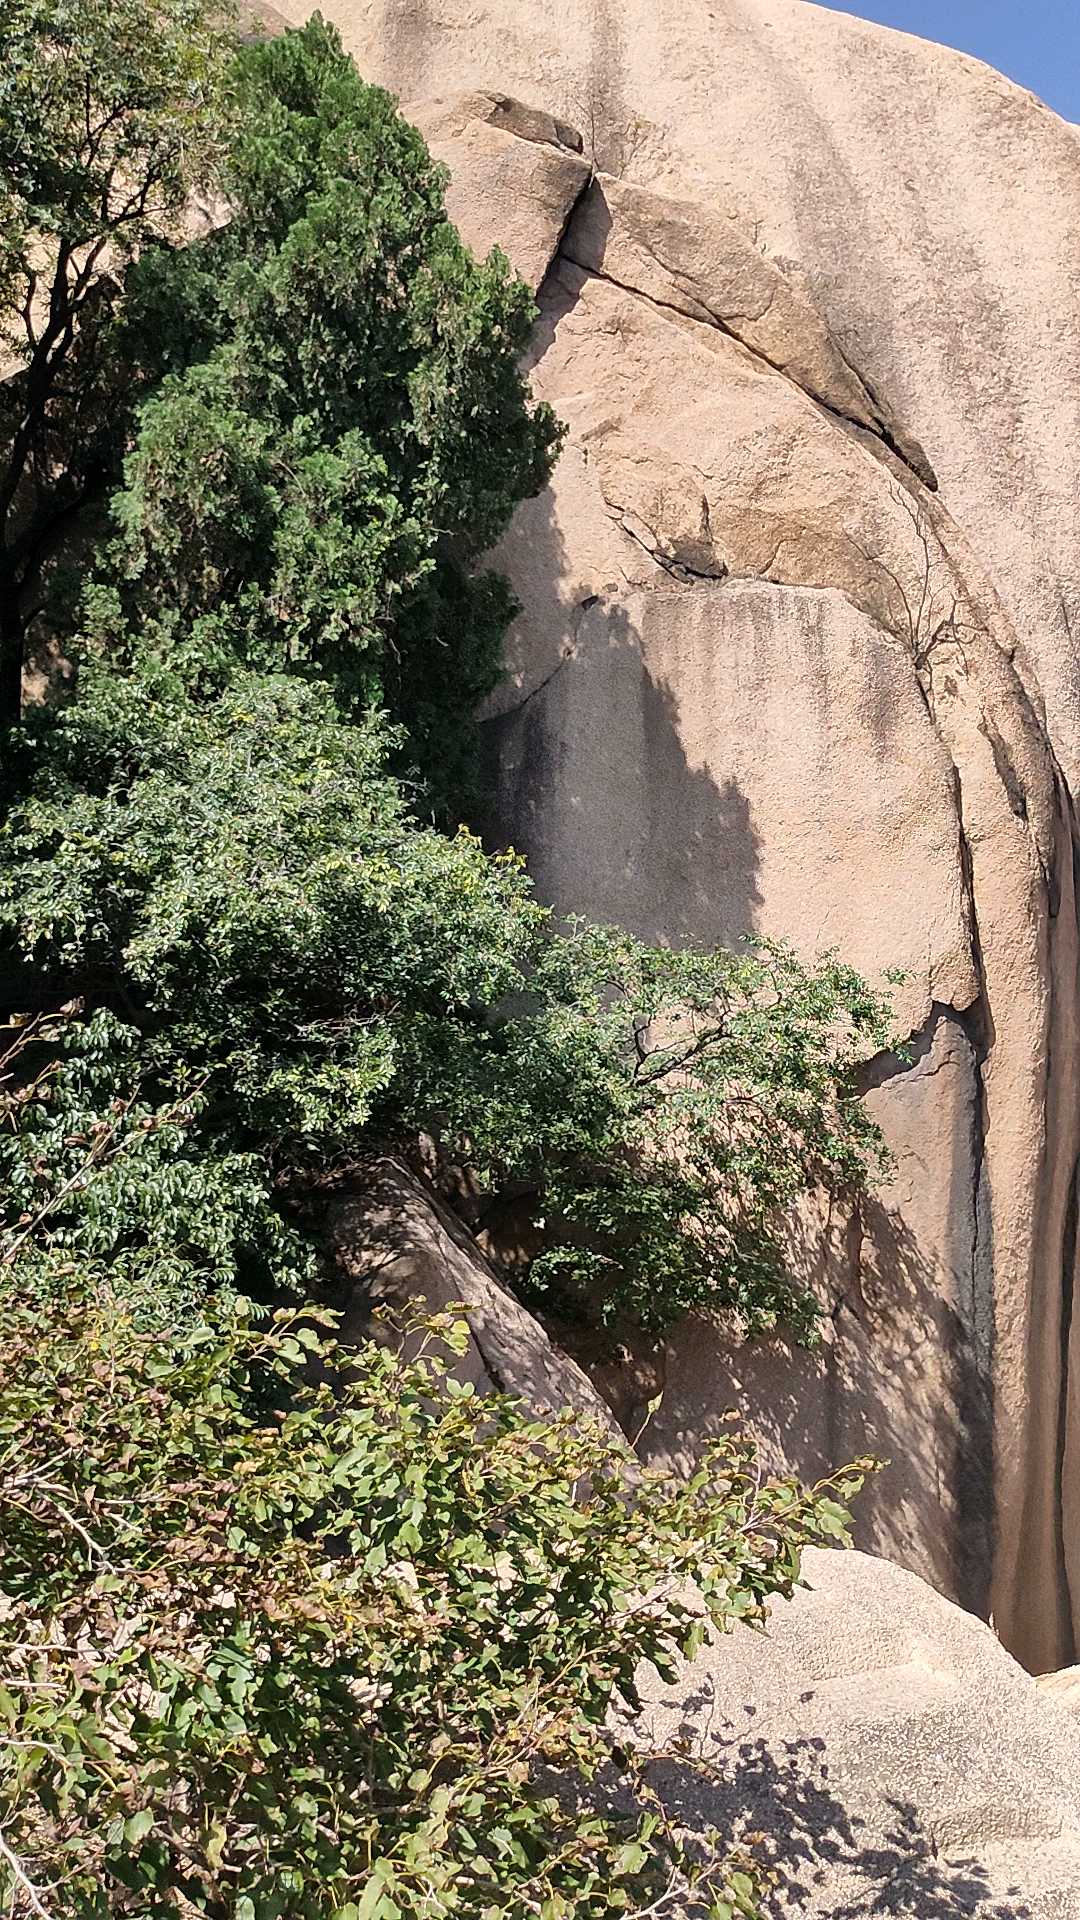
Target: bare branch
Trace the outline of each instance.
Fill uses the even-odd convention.
[[[0,1830],[0,1856],[5,1860],[14,1879],[24,1892],[33,1911],[45,1920],[52,1920],[49,1911],[43,1903],[37,1890],[32,1883],[18,1858],[8,1844]]]

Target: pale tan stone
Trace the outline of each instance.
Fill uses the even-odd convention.
[[[580,153],[581,139],[572,129],[503,95],[477,92],[469,95],[407,103],[404,109],[451,172],[446,208],[468,245],[483,258],[495,241],[531,288],[538,289],[559,245],[569,214],[590,177],[590,167]]]
[[[893,1915],[912,1920],[1073,1920],[1080,1911],[1080,1727],[1004,1651],[987,1627],[950,1605],[911,1574],[859,1553],[809,1551],[804,1558],[807,1587],[775,1605],[765,1634],[737,1631],[705,1649],[665,1684],[645,1669],[638,1678],[645,1713],[619,1733],[649,1753],[660,1752],[651,1774],[658,1793],[683,1828],[752,1835],[776,1877],[765,1910],[777,1920],[856,1920],[856,1916]]]
[[[565,258],[592,273],[725,331],[839,417],[881,436],[932,489],[937,483],[923,452],[883,416],[855,371],[849,366],[814,306],[755,245],[733,217],[687,200],[658,195],[619,179],[600,176],[578,206],[562,247]]]
[[[424,1184],[402,1162],[388,1156],[365,1166],[350,1190],[337,1197],[328,1212],[326,1232],[337,1273],[348,1289],[340,1331],[343,1342],[354,1343],[372,1335],[395,1339],[416,1315],[438,1315],[460,1309],[471,1333],[467,1350],[450,1368],[454,1376],[480,1393],[503,1392],[522,1402],[530,1414],[541,1417],[569,1407],[600,1426],[621,1444],[621,1435],[606,1406],[575,1362],[561,1351],[497,1279],[475,1243]],[[376,1307],[388,1310],[385,1323],[372,1320]]]
[[[925,449],[952,509],[1008,591],[1014,624],[1038,671],[1059,750],[1075,771],[1080,758],[1080,572],[1075,559],[1075,501],[1080,495],[1080,334],[1073,319],[1080,290],[1080,148],[1075,131],[1033,97],[972,58],[801,0],[571,0],[554,9],[519,0],[334,0],[328,9],[364,74],[410,99],[485,89],[514,96],[582,131],[587,156],[608,172],[734,218],[746,238],[815,306],[859,379]],[[289,19],[306,17],[306,0],[286,0]]]

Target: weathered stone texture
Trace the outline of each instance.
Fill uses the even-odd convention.
[[[569,213],[590,178],[590,166],[581,153],[581,137],[570,128],[503,95],[480,92],[462,96],[405,103],[404,110],[452,173],[447,194],[447,209],[466,242],[485,255],[494,237],[516,270],[534,290],[540,286],[557,251]]]
[[[738,1632],[702,1652],[669,1686],[642,1675],[645,1714],[630,1737],[669,1750],[653,1775],[660,1794],[684,1824],[759,1835],[778,1878],[767,1909],[778,1920],[849,1920],[881,1914],[921,1920],[1070,1920],[1080,1914],[1080,1726],[1005,1655],[988,1628],[946,1603],[913,1575],[860,1554],[810,1552],[804,1565],[810,1588],[775,1606],[767,1635]]]

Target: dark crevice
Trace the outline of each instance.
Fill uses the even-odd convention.
[[[521,714],[556,678],[576,655],[583,617],[599,602],[600,596],[596,594],[589,594],[578,603],[575,611],[573,640],[564,647],[560,658],[544,678],[518,701],[500,710],[497,719],[502,720],[511,719]]]
[[[877,1053],[858,1071],[857,1084],[860,1095],[876,1090],[899,1078],[907,1080],[931,1077],[939,1071],[944,1062],[925,1068],[921,1073],[916,1070],[930,1056],[939,1026],[943,1020],[958,1017],[952,1004],[934,1001],[931,1005],[927,1021],[897,1048]]]
[[[1006,793],[1010,808],[1014,815],[1026,823],[1028,819],[1027,798],[1014,766],[1006,743],[988,715],[984,713],[980,723],[981,730],[989,742],[998,774]]]
[[[686,584],[696,581],[715,586],[722,584],[730,577],[726,566],[720,561],[714,570],[699,569],[680,559],[663,554],[657,546],[652,546],[627,523],[625,516],[629,510],[617,503],[605,499],[606,503],[612,513],[617,516],[624,533],[638,544],[653,562],[672,578]]]
[[[898,460],[931,492],[938,493],[939,483],[936,474],[923,448],[916,442],[898,438],[888,424],[879,395],[862,370],[855,365],[835,335],[830,334],[833,344],[844,364],[863,389],[871,403],[881,439]]]
[[[959,1603],[983,1617],[988,1617],[995,1552],[995,1397],[994,1374],[995,1315],[990,1195],[986,1164],[987,1109],[985,1067],[994,1040],[974,883],[971,852],[964,821],[962,785],[957,771],[955,785],[961,871],[968,912],[972,957],[980,990],[974,1002],[955,1016],[969,1044],[973,1079],[970,1121],[970,1256],[963,1327],[954,1356],[958,1421],[957,1466],[956,1592]]]
[[[1070,1351],[1075,1299],[1075,1280],[1080,1202],[1080,1157],[1077,1158],[1070,1182],[1063,1235],[1062,1258],[1060,1336],[1060,1374],[1055,1471],[1055,1519],[1058,1567],[1062,1569],[1068,1596],[1068,1561],[1065,1536],[1064,1493],[1068,1431],[1070,1376]],[[1068,1667],[1077,1661],[1078,1651],[1073,1608],[1069,1603],[1064,1609],[1068,1641],[1061,1656],[1061,1664]]]
[[[1029,819],[1027,798],[1022,781],[1016,770],[1007,744],[988,715],[984,714],[980,722],[980,728],[990,745],[996,770],[1005,790],[1011,812],[1026,825]],[[1048,914],[1051,922],[1058,917],[1061,903],[1060,878],[1053,860],[1039,858],[1047,895]]]
[[[492,104],[494,112],[487,123],[529,144],[547,146],[583,157],[585,140],[578,129],[553,116],[526,108],[515,97],[484,88],[484,95]]]
[[[569,206],[536,293],[537,303],[541,305],[548,281],[557,268],[561,259],[566,257],[564,249],[572,224],[586,196],[591,190],[595,176],[594,169],[590,166],[578,191],[573,198]]]

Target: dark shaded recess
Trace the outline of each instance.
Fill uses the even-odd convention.
[[[1064,1517],[1064,1496],[1070,1389],[1070,1354],[1075,1302],[1078,1220],[1080,1213],[1080,1157],[1071,1177],[1063,1236],[1060,1348],[1061,1352],[1055,1483],[1056,1497],[1055,1506],[1058,1560],[1068,1587],[1068,1558],[1066,1552]],[[1075,1617],[1074,1609],[1069,1605],[1065,1610],[1065,1625],[1069,1638],[1060,1662],[1064,1667],[1075,1664],[1080,1650],[1072,1623]]]

